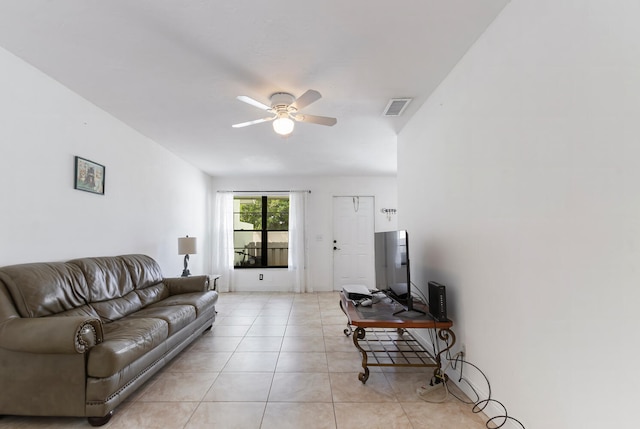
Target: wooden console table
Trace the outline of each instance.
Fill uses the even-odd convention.
[[[434,374],[441,371],[441,356],[455,344],[455,335],[451,329],[452,321],[436,321],[428,313],[428,308],[421,304],[414,304],[414,308],[425,312],[427,314],[413,313],[402,313],[396,314],[402,307],[388,298],[384,298],[377,303],[369,307],[356,306],[341,292],[340,307],[348,318],[347,327],[344,331],[346,336],[352,334],[355,347],[359,350],[362,356],[362,365],[364,372],[359,373],[358,379],[364,384],[369,379],[369,366],[435,367]],[[407,330],[411,328],[426,329],[435,329],[437,337],[446,344],[446,348],[432,353],[426,350]]]

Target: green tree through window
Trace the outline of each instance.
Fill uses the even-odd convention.
[[[289,199],[279,198],[267,198],[267,230],[288,230],[289,216]],[[240,221],[252,224],[255,230],[262,230],[263,217],[261,200],[256,199],[249,203],[246,202],[240,206]]]

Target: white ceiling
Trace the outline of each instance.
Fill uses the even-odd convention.
[[[0,45],[148,137],[211,175],[393,175],[396,171],[396,135],[509,0],[322,0],[318,1],[248,0],[22,0],[0,2]],[[303,110],[308,114],[338,117],[338,124],[330,127],[298,122],[290,138],[277,137],[269,122],[235,130],[231,124],[266,117],[265,112],[237,100],[236,95],[247,95],[269,105],[269,95],[282,90],[299,96],[308,89],[318,90],[324,97]],[[411,97],[415,99],[400,118],[382,117],[382,112],[391,97]]]

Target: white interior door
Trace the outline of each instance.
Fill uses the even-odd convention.
[[[333,197],[333,223],[334,227],[333,244],[333,252],[334,290],[341,290],[344,284],[362,284],[371,289],[375,287],[374,259],[374,197],[368,196],[350,196],[348,197]]]

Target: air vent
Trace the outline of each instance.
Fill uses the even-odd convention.
[[[403,113],[409,103],[411,102],[412,98],[395,98],[390,100],[385,109],[382,116],[393,116],[391,117],[399,116]]]

